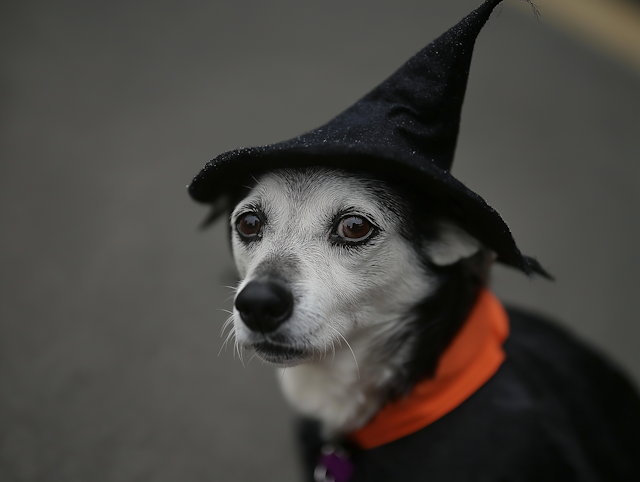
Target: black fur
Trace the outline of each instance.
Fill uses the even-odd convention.
[[[474,256],[448,266],[436,266],[424,254],[424,245],[437,238],[439,221],[453,222],[464,227],[457,214],[450,209],[451,203],[437,196],[427,196],[407,187],[406,183],[388,176],[383,180],[380,173],[376,176],[363,172],[354,172],[358,176],[376,179],[381,188],[375,193],[380,199],[388,198],[391,191],[394,199],[400,199],[402,203],[388,202],[384,204],[393,207],[401,219],[402,235],[413,246],[418,258],[428,272],[432,273],[437,285],[435,291],[418,304],[407,316],[408,323],[405,330],[389,341],[386,350],[392,352],[413,346],[409,359],[387,388],[387,400],[391,401],[407,394],[415,384],[425,378],[434,376],[440,357],[462,326],[475,302],[482,287],[486,284],[492,258],[490,251],[482,249]]]
[[[484,282],[483,275],[476,270],[478,264],[485,265],[486,253],[481,251],[471,258],[447,267],[434,267],[432,271],[438,273],[439,285],[434,294],[427,297],[423,302],[416,306],[411,314],[411,321],[407,331],[407,338],[411,338],[411,342],[414,347],[410,359],[406,364],[401,375],[394,378],[393,384],[389,388],[389,398],[393,399],[407,394],[415,384],[425,378],[434,376],[441,356],[462,326],[475,302]]]

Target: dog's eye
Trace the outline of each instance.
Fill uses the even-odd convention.
[[[243,237],[250,238],[257,236],[260,231],[262,224],[260,218],[254,213],[248,213],[243,215],[238,219],[237,224],[237,230]]]
[[[340,237],[348,239],[352,241],[357,241],[365,239],[373,230],[372,224],[366,219],[360,216],[350,215],[352,216],[347,216],[341,219],[338,226],[337,233]]]

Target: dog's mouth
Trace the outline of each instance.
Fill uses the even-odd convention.
[[[258,356],[266,362],[282,365],[290,365],[305,359],[306,352],[301,349],[272,343],[268,341],[261,341],[263,342],[254,343],[252,346]]]

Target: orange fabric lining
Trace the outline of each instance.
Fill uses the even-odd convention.
[[[407,397],[388,404],[365,426],[351,434],[349,438],[364,449],[370,449],[393,441],[415,432],[439,419],[457,407],[474,393],[495,374],[506,357],[502,346],[509,333],[508,317],[501,303],[489,290],[485,288],[480,294],[467,320],[448,348],[443,353],[434,377],[418,383]]]

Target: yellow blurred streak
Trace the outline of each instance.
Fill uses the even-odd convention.
[[[640,7],[624,0],[533,0],[541,13],[540,22],[552,24],[575,35],[596,49],[623,62],[640,74]],[[513,2],[531,14],[531,7],[525,1]]]

